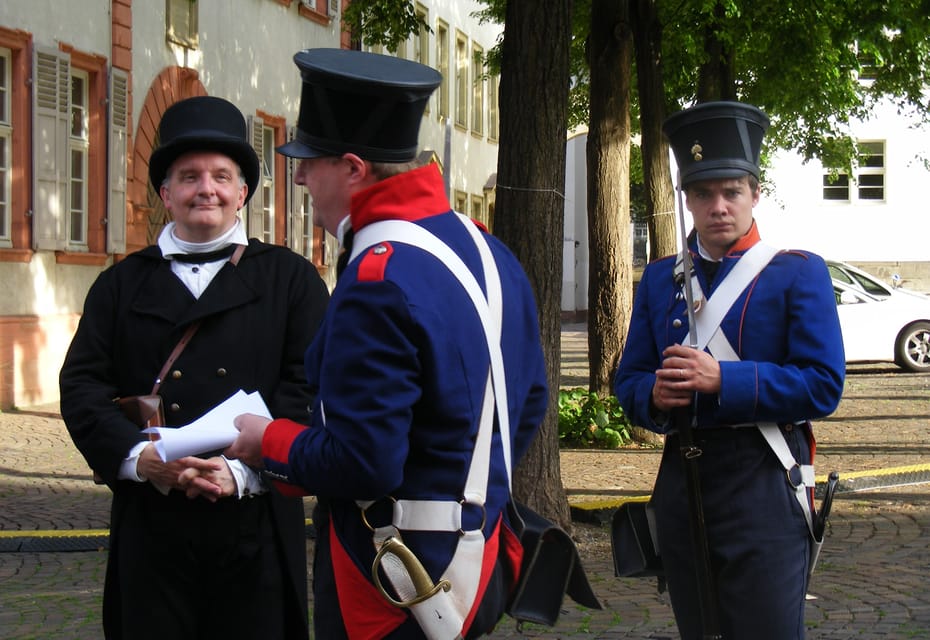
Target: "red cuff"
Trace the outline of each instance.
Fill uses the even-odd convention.
[[[297,436],[307,427],[289,419],[275,419],[270,422],[265,431],[262,440],[262,457],[284,465],[288,464],[290,448]]]
[[[276,419],[269,424],[264,433],[262,443],[262,452],[267,473],[273,480],[276,488],[283,495],[289,497],[295,497],[308,495],[306,491],[298,485],[289,483],[289,452],[294,441],[307,427],[288,419]]]

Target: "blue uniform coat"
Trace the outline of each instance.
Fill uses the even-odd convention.
[[[720,362],[721,388],[717,395],[700,394],[697,399],[695,441],[703,451],[697,462],[724,638],[786,639],[804,637],[803,608],[810,538],[804,516],[774,454],[755,427],[726,428],[736,424],[778,422],[791,451],[800,464],[810,463],[813,443],[809,425],[794,424],[830,414],[840,402],[845,374],[844,352],[831,281],[823,259],[801,250],[778,253],[732,305],[720,326],[741,360]],[[647,265],[637,292],[628,336],[613,386],[623,409],[634,423],[659,433],[669,433],[652,500],[656,510],[659,544],[668,576],[668,586],[682,638],[702,637],[689,528],[688,507],[675,423],[650,408],[651,395],[664,348],[685,341],[689,325],[681,284],[675,282],[674,255]],[[755,225],[724,257],[711,284],[694,241],[690,248],[702,290],[709,298],[744,253],[760,239]]]
[[[356,500],[403,499],[461,500],[489,369],[488,349],[477,313],[459,282],[435,257],[413,246],[395,242],[359,255],[340,277],[322,328],[307,354],[307,375],[317,395],[310,429],[296,430],[277,420],[267,430],[262,447],[268,471],[299,485],[329,505],[334,559],[323,558],[323,565],[333,564],[342,610],[320,608],[319,602],[332,595],[314,585],[317,633],[327,617],[348,626],[370,624],[382,631],[402,624],[391,637],[422,637],[420,631],[402,610],[386,608],[379,594],[367,601],[360,595],[361,583],[369,583],[374,552],[371,532],[364,524]],[[512,442],[503,443],[513,451],[514,465],[526,450],[544,416],[547,400],[545,368],[539,339],[537,313],[529,283],[514,256],[495,238],[486,234],[500,273],[504,304],[501,342],[506,373]],[[430,165],[382,181],[353,197],[351,220],[356,230],[378,220],[399,219],[420,224],[455,250],[483,286],[484,278],[475,244],[447,204],[439,171]],[[404,532],[403,537],[435,581],[443,573],[455,549],[457,533]],[[510,495],[496,425],[484,530],[487,538],[495,531]],[[466,515],[471,529],[478,526],[482,517],[476,508]],[[360,587],[347,594],[349,583]]]

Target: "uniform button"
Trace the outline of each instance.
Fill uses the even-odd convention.
[[[221,367],[221,368],[217,369],[216,374],[219,377],[224,377],[228,374],[226,369]]]
[[[174,370],[171,375],[173,379],[180,379],[183,375],[181,371],[179,370]]]
[[[181,407],[178,403],[172,403],[170,406],[170,410],[174,412],[175,412],[179,411]]]
[[[683,325],[681,320],[677,318],[673,320],[672,325],[675,328],[679,328]]]
[[[792,432],[794,427],[794,425],[789,423],[783,427],[786,432]]]
[[[195,266],[192,268],[192,272],[196,274],[199,273],[199,267]]]

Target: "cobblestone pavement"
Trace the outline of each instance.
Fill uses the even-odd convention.
[[[858,365],[850,368],[844,398],[835,415],[818,422],[817,472],[839,471],[842,479],[807,609],[809,640],[930,638],[930,406],[930,376],[900,372],[889,365]],[[109,491],[92,483],[86,465],[71,443],[54,405],[0,413],[0,639],[101,639],[99,625],[109,508]],[[667,598],[657,595],[652,579],[615,579],[604,520],[622,499],[649,493],[660,454],[657,450],[562,451],[562,476],[576,520],[573,530],[590,580],[605,609],[591,612],[567,600],[555,628],[528,625],[519,631],[511,619],[504,619],[492,638],[677,638]],[[586,335],[582,327],[570,326],[563,333],[563,387],[586,386]]]

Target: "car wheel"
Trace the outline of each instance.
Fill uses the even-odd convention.
[[[919,321],[906,326],[899,335],[895,349],[895,362],[901,367],[913,372],[930,372],[930,322]]]

